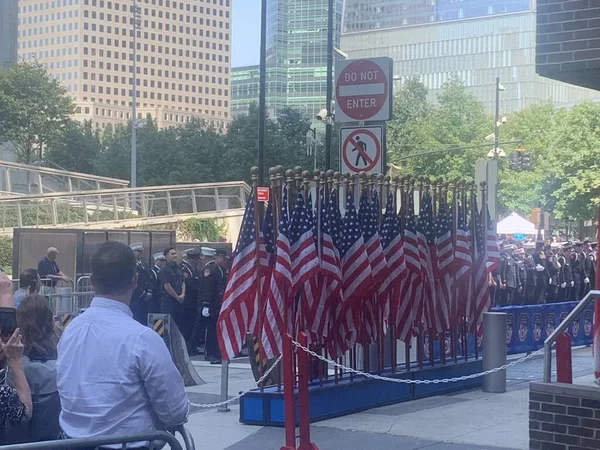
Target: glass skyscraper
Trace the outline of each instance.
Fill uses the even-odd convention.
[[[326,0],[268,0],[267,21],[267,106],[271,115],[276,115],[283,107],[291,107],[297,109],[310,118],[315,117],[319,110],[325,107],[326,95],[328,10]],[[251,102],[258,102],[258,66],[234,68],[232,72],[232,106],[234,115],[244,114]],[[334,0],[334,45],[339,48],[343,0]]]
[[[445,82],[455,76],[461,78],[468,90],[483,102],[489,112],[494,112],[496,76],[506,88],[500,95],[500,113],[505,114],[548,99],[558,106],[566,106],[587,99],[600,97],[598,92],[537,76],[535,67],[536,33],[535,0],[346,0],[341,47],[352,58],[389,57],[394,60],[394,79],[400,83],[409,76],[418,75],[429,90],[431,100],[435,100]]]
[[[17,58],[17,45],[18,33],[17,29],[18,23],[18,7],[17,0],[0,0],[0,68],[7,67],[11,64],[16,62]]]

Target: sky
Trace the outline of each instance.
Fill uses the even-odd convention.
[[[233,9],[232,20],[232,67],[237,67],[256,64],[259,64],[260,46],[260,12],[261,0],[233,0],[232,5]]]

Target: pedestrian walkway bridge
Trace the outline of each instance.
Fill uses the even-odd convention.
[[[129,185],[129,181],[63,170],[35,165],[28,165],[4,161],[0,161],[0,196],[31,195],[64,192],[92,191],[96,190],[125,188]]]
[[[222,218],[241,218],[250,187],[244,182],[233,182],[130,188],[104,189],[55,193],[43,193],[24,195],[0,196],[0,234],[12,234],[12,229],[17,227],[50,228],[121,228],[171,222],[193,217]]]

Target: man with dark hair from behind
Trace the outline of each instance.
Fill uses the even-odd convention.
[[[184,277],[183,272],[177,261],[177,252],[174,247],[170,247],[164,250],[164,255],[167,261],[160,271],[159,276],[161,287],[161,313],[170,315],[173,319],[180,330],[186,329],[182,320],[183,311],[182,306],[186,293],[186,287],[184,283]]]
[[[15,293],[13,297],[14,307],[17,308],[21,302],[26,296],[38,293],[41,285],[40,278],[36,269],[30,268],[24,270],[19,277],[19,289]]]
[[[123,243],[109,241],[98,246],[91,258],[92,271],[90,279],[96,295],[86,312],[74,319],[64,332],[58,345],[57,382],[62,406],[60,425],[66,437],[74,438],[142,433],[165,428],[173,428],[186,422],[189,412],[189,405],[182,378],[175,366],[164,342],[157,333],[134,320],[129,305],[132,293],[137,284],[136,260],[132,250]],[[128,448],[144,449],[148,442],[128,443]]]

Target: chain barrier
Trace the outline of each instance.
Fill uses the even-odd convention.
[[[504,370],[523,362],[543,353],[543,348],[517,360],[512,361],[502,366],[491,369],[484,372],[464,376],[445,379],[421,380],[399,379],[391,378],[363,372],[343,365],[324,357],[295,341],[292,341],[294,346],[317,358],[322,361],[344,370],[360,376],[377,380],[403,384],[437,384],[464,381],[481,377]]]
[[[238,400],[243,396],[252,391],[255,387],[252,387],[229,399],[225,401],[220,402],[211,404],[199,404],[189,401],[190,405],[197,408],[214,408],[227,405],[234,402]],[[258,381],[256,381],[256,387],[259,387],[267,378],[270,374],[278,365],[282,359],[282,356],[279,356],[278,358],[265,373],[265,374],[260,377]]]
[[[329,359],[315,352],[295,341],[292,341],[293,345],[297,348],[322,361],[336,367],[356,375],[381,381],[405,384],[413,384],[417,385],[422,384],[441,384],[464,381],[481,377],[504,370],[531,359],[536,356],[540,355],[544,352],[543,348],[530,354],[501,366],[479,373],[444,379],[422,380],[400,379],[391,378],[364,372],[343,365],[335,361]],[[238,400],[256,387],[252,387],[229,399],[218,403],[206,404],[199,404],[189,401],[190,405],[197,408],[214,408],[227,405]],[[256,383],[257,388],[265,381],[281,360],[283,356],[279,356],[273,364]]]

